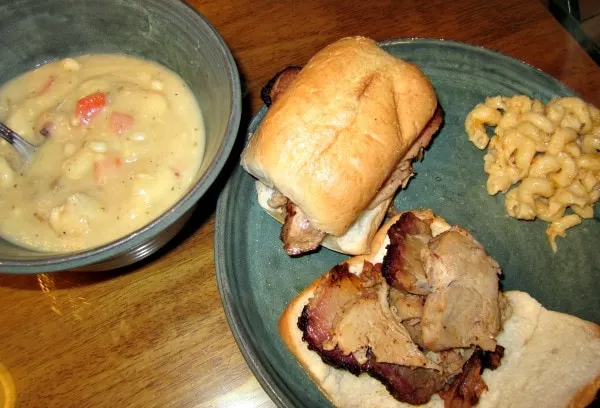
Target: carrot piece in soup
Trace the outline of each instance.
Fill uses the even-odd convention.
[[[123,162],[120,156],[108,156],[104,158],[94,162],[94,173],[93,171],[94,178],[97,184],[102,185],[106,184],[109,180],[118,178],[120,176]]]
[[[113,112],[110,116],[110,126],[113,132],[119,135],[123,134],[127,130],[132,126],[134,122],[134,118],[130,115],[118,112]]]
[[[42,86],[38,89],[37,94],[40,95],[41,95],[47,92],[55,81],[55,77],[54,76],[50,76]]]
[[[84,125],[88,124],[92,116],[101,110],[106,106],[107,98],[106,93],[102,92],[96,92],[82,98],[77,102],[76,107],[76,114]]]

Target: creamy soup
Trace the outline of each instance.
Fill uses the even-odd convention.
[[[29,248],[46,251],[72,251],[93,247],[112,241],[138,229],[157,217],[184,195],[194,180],[202,158],[204,145],[204,125],[199,107],[191,91],[180,77],[164,67],[152,62],[128,56],[98,54],[65,59],[43,65],[10,81],[0,89],[0,119],[30,142],[41,147],[33,162],[25,166],[16,152],[8,143],[0,139],[0,233],[5,239]]]

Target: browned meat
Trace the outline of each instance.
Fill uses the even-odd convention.
[[[333,333],[334,323],[338,314],[343,313],[344,308],[349,304],[352,304],[360,298],[363,284],[360,278],[349,272],[348,265],[344,263],[333,268],[322,278],[318,287],[306,306],[303,314],[306,318],[305,335],[305,340],[314,344],[321,344],[326,341],[332,339]]]
[[[481,376],[483,369],[499,367],[504,350],[494,342],[499,327],[500,313],[498,285],[499,267],[468,232],[456,226],[432,239],[430,225],[411,212],[402,215],[389,231],[390,242],[383,263],[374,265],[365,260],[360,277],[351,273],[347,264],[337,265],[321,279],[313,296],[303,310],[298,325],[309,348],[319,354],[324,362],[338,368],[345,369],[356,375],[367,373],[380,381],[396,400],[413,404],[424,404],[438,391],[447,408],[468,408],[477,403],[481,394],[487,387]],[[404,289],[423,289],[419,282],[432,284],[425,295],[410,293]]]
[[[413,174],[411,162],[425,148],[429,145],[433,137],[443,122],[443,109],[438,105],[436,111],[415,142],[400,161],[397,167],[387,179],[371,202],[368,208],[370,209],[374,208],[382,202],[393,196],[399,187],[406,187],[409,179]]]
[[[40,134],[45,137],[49,137],[51,133],[51,128],[52,130],[53,126],[52,122],[45,122],[41,129],[40,130]]]
[[[303,340],[307,342],[309,349],[316,351],[326,363],[338,368],[346,369],[356,375],[361,372],[361,368],[352,353],[344,353],[336,346],[326,350],[326,345],[332,341],[334,334],[334,324],[347,306],[354,303],[360,298],[363,282],[360,278],[349,272],[348,265],[344,263],[336,266],[322,278],[314,296],[304,308],[297,327],[303,332]]]
[[[405,212],[388,231],[390,243],[383,261],[382,273],[389,285],[399,290],[419,295],[426,295],[431,291],[421,259],[421,253],[433,235],[430,226],[411,212]]]
[[[424,296],[415,295],[404,291],[398,290],[392,287],[389,291],[388,301],[389,301],[390,308],[397,317],[400,322],[416,318],[420,319],[422,315],[425,298]]]
[[[313,227],[302,211],[295,205],[288,201],[286,205],[286,217],[281,232],[280,237],[284,244],[284,249],[287,254],[291,256],[297,255],[314,250],[319,246],[325,237],[325,233]]]
[[[344,369],[356,375],[365,372],[382,382],[393,397],[402,402],[413,404],[427,403],[433,394],[440,392],[447,407],[469,407],[476,402],[486,386],[480,375],[485,367],[495,368],[499,365],[503,350],[499,345],[494,352],[485,352],[478,348],[471,350],[446,350],[429,354],[431,359],[426,358],[418,349],[406,327],[414,325],[416,332],[420,331],[420,319],[423,297],[401,292],[389,287],[381,276],[381,265],[375,265],[365,262],[360,278],[350,272],[347,264],[338,265],[321,278],[313,296],[303,310],[298,325],[309,348],[319,354],[324,362],[337,368]],[[449,379],[453,379],[449,387]]]
[[[378,206],[382,202],[393,196],[400,186],[406,187],[408,181],[413,174],[412,163],[412,158],[408,160],[402,160],[398,165],[379,190],[367,208],[372,209]]]
[[[462,372],[455,377],[447,390],[440,392],[440,396],[444,401],[445,408],[467,408],[477,404],[480,396],[483,391],[487,390],[487,387],[480,375],[483,369],[481,359],[481,353],[479,349],[471,357],[464,366]]]
[[[445,408],[469,408],[477,404],[480,396],[483,391],[487,390],[487,386],[481,376],[481,374],[485,368],[493,369],[497,368],[505,350],[499,345],[494,352],[486,352],[478,348],[474,352],[464,366],[462,372],[456,375],[447,389],[439,393],[444,402]],[[494,365],[487,365],[488,362],[494,362]]]
[[[413,342],[423,350],[427,350],[423,340],[421,322],[423,307],[425,300],[424,296],[414,295],[391,288],[389,297],[390,301],[390,308],[392,311],[408,332]],[[471,355],[469,349],[451,349],[438,352],[433,352],[427,353],[427,357],[439,366],[443,373],[445,378],[452,376],[461,371],[462,367]]]
[[[432,395],[440,391],[445,386],[445,381],[441,373],[433,369],[408,367],[396,364],[380,363],[374,362],[374,358],[369,358],[366,369],[369,374],[383,383],[390,394],[395,398],[400,401],[416,405],[424,404],[430,399]]]
[[[442,125],[444,117],[444,112],[441,106],[439,104],[437,108],[432,117],[421,133],[417,142],[419,149],[415,152],[411,151],[409,152],[412,156],[410,157],[411,159],[417,156],[419,150],[427,147],[430,143],[433,137]],[[408,154],[404,159],[409,159]]]
[[[349,272],[347,264],[338,265],[322,278],[315,293],[303,311],[303,317],[299,326],[304,332],[304,339],[314,347],[326,350],[341,349],[346,354],[352,353],[362,363],[366,363],[366,353],[369,348],[380,361],[415,366],[423,366],[429,363],[424,356],[412,342],[404,327],[398,324],[387,307],[387,301],[382,304],[381,299],[386,299],[388,287],[381,278],[379,268],[366,262],[360,278]]]
[[[425,297],[398,290],[390,286],[388,298],[390,309],[397,321],[405,327],[409,334],[413,342],[422,348],[424,348],[421,331],[421,325],[420,325]]]
[[[352,352],[359,363],[365,363],[368,350],[376,357],[376,361],[412,367],[418,367],[437,368],[437,366],[429,361],[412,340],[406,328],[395,320],[380,299],[386,295],[387,285],[381,285],[371,297],[365,292],[362,297],[351,305],[346,307],[335,324],[333,337],[331,343],[346,352]]]
[[[415,318],[403,321],[402,324],[408,332],[413,342],[417,345],[422,349],[426,349],[425,348],[422,336],[421,322],[421,318]]]
[[[279,191],[275,190],[267,202],[270,207],[275,209],[283,206],[287,205],[288,201],[287,197],[280,193]]]
[[[402,211],[400,211],[392,204],[388,209],[386,213],[386,217],[391,218],[392,218],[399,214]]]
[[[398,324],[385,309],[385,304],[380,301],[386,298],[388,287],[381,278],[378,265],[373,266],[366,261],[360,278],[350,273],[347,264],[338,265],[322,278],[314,295],[304,309],[297,326],[303,331],[303,340],[307,342],[310,349],[316,351],[325,362],[338,368],[346,369],[356,375],[362,372],[366,372],[383,382],[394,396],[401,401],[416,403],[426,402],[435,393],[443,387],[444,381],[440,374],[418,349],[402,325]]]
[[[504,354],[504,347],[497,345],[494,352],[484,352],[482,360],[483,366],[484,368],[488,368],[494,370],[499,367],[501,363],[501,359],[503,358]]]
[[[382,278],[381,271],[382,265],[381,263],[373,264],[371,262],[364,260],[363,267],[360,276],[361,282],[364,287],[371,287],[382,283]]]
[[[446,379],[450,378],[461,372],[464,365],[472,355],[475,349],[475,347],[468,349],[451,349],[438,352],[429,352],[427,355],[441,367]]]
[[[280,237],[284,243],[284,250],[291,256],[297,255],[314,250],[320,245],[326,234],[312,227],[310,222],[298,207],[293,204],[283,195],[277,190],[268,201],[269,206],[275,209],[286,205],[286,218],[281,231]],[[268,107],[277,100],[278,100],[293,82],[300,71],[302,67],[290,66],[276,74],[263,88],[261,92],[261,98]]]
[[[500,271],[498,264],[486,254],[480,243],[467,231],[458,227],[454,227],[429,241],[424,257],[425,271],[432,289],[425,302],[421,324],[424,343],[429,350],[437,351],[458,347],[470,347],[476,344],[483,349],[493,351],[496,346],[495,337],[500,327],[500,313],[498,297],[498,275]]]
[[[265,105],[269,106],[277,100],[293,82],[300,71],[302,67],[296,66],[290,66],[279,72],[265,85],[261,91],[261,98]]]
[[[39,135],[44,137],[40,139],[37,135],[34,135],[35,138],[34,143],[41,142],[45,139],[51,136],[55,129],[55,125],[53,121],[53,117],[51,113],[47,112],[43,112],[36,120],[35,125],[35,129],[38,129]]]

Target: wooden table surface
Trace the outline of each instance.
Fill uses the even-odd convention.
[[[14,379],[18,407],[269,407],[274,406],[248,368],[229,330],[217,290],[213,252],[214,212],[217,195],[230,169],[226,169],[218,184],[199,205],[199,209],[182,233],[163,250],[140,265],[117,271],[102,273],[60,273],[23,276],[0,275],[0,378],[5,377],[3,365]],[[240,136],[260,105],[259,90],[273,73],[290,64],[302,64],[321,47],[343,36],[361,34],[378,40],[403,37],[432,37],[463,41],[491,48],[523,60],[557,78],[600,107],[600,70],[578,45],[537,0],[456,0],[401,1],[387,0],[303,0],[196,0],[189,2],[215,25],[231,48],[245,85],[244,110]]]

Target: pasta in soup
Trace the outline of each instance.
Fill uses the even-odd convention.
[[[178,75],[157,63],[125,55],[94,54],[60,60],[43,65],[8,82],[0,90],[0,119],[34,145],[41,145],[33,162],[26,166],[9,143],[0,140],[0,235],[16,244],[37,250],[62,252],[81,250],[101,245],[122,237],[142,227],[160,215],[184,195],[197,175],[204,148],[204,124],[198,104],[192,92]]]

